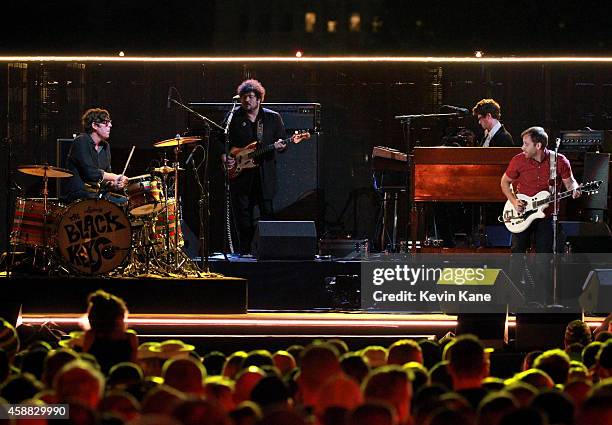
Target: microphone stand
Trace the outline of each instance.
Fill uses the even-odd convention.
[[[233,242],[231,232],[230,208],[231,202],[231,197],[229,177],[229,171],[225,165],[224,168],[224,201],[225,227],[223,248],[224,250],[224,256],[227,260],[226,246],[229,250],[230,254],[234,254]],[[224,130],[224,152],[226,159],[229,155],[230,151],[229,128],[233,119],[236,107],[236,99],[234,99]]]
[[[414,148],[410,139],[410,126],[413,119],[428,118],[441,118],[445,117],[449,118],[462,116],[462,114],[457,112],[452,113],[419,114],[399,115],[394,117],[397,121],[398,119],[405,128],[404,135],[406,144],[407,164],[407,171],[408,179],[413,178],[412,172],[414,165],[412,152]],[[413,201],[413,194],[411,190],[412,184],[406,184],[406,191],[408,199],[408,205],[411,212],[409,216],[408,225],[410,229],[410,238],[412,246],[411,250],[416,253],[417,239],[416,241],[418,229],[414,229],[414,223],[413,219],[419,214],[417,207]]]
[[[205,273],[210,273],[209,266],[209,252],[210,218],[209,195],[208,167],[210,143],[210,136],[211,126],[219,129],[224,130],[220,125],[208,118],[200,114],[177,100],[170,98],[169,101],[177,105],[202,120],[206,125],[207,144],[204,161],[204,186],[200,182],[197,173],[197,169],[194,164],[194,173],[200,189],[200,198],[198,202],[199,206],[200,228],[200,244],[201,266]],[[175,229],[176,234],[178,234],[178,229]]]
[[[553,306],[559,306],[558,293],[558,278],[557,271],[558,273],[557,254],[558,218],[557,180],[558,170],[557,172],[558,164],[558,151],[560,144],[560,138],[556,138],[553,161],[555,165],[553,168],[553,172],[550,178],[553,182],[552,186],[553,206],[553,245],[552,249],[553,255],[552,263],[553,271]]]

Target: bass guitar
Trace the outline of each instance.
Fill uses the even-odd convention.
[[[550,203],[554,202],[554,197],[547,191],[542,191],[531,197],[518,193],[517,198],[525,202],[525,208],[522,213],[518,213],[512,204],[509,200],[505,203],[502,216],[499,217],[499,221],[503,222],[508,230],[513,233],[520,233],[527,229],[535,219],[545,217],[544,211]],[[579,185],[578,190],[587,195],[597,193],[602,181],[591,181],[591,182]],[[573,189],[557,194],[557,201],[572,195]]]
[[[230,154],[235,160],[234,165],[228,169],[228,175],[230,179],[236,178],[243,170],[257,167],[259,164],[257,161],[260,157],[274,150],[275,148],[273,143],[265,146],[260,146],[257,141],[253,141],[246,146],[241,148],[234,147],[230,150]],[[297,133],[288,138],[284,139],[283,141],[288,147],[292,144],[297,144],[312,137],[309,132],[303,132],[301,133]]]

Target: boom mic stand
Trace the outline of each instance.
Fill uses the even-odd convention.
[[[199,202],[200,212],[200,232],[201,260],[202,266],[205,273],[210,273],[208,263],[210,254],[209,250],[210,220],[209,193],[208,169],[210,142],[210,132],[211,126],[223,131],[223,127],[212,120],[202,115],[180,102],[170,97],[168,100],[192,114],[204,122],[208,128],[207,132],[208,136],[207,145],[204,161],[204,190],[201,190]],[[194,170],[197,175],[197,170],[194,166]],[[175,231],[178,235],[178,226]],[[203,185],[199,184],[200,188]]]

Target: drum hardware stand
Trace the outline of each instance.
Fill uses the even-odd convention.
[[[6,168],[6,209],[7,211],[5,223],[6,235],[6,245],[7,255],[9,249],[11,250],[10,259],[6,255],[6,272],[5,277],[10,278],[15,259],[15,252],[16,246],[11,243],[11,218],[8,212],[12,197],[11,192],[16,190],[18,186],[13,185],[11,164],[12,160],[12,146],[13,140],[10,134],[10,121],[9,112],[7,109],[7,135],[4,139],[4,142],[7,147]]]
[[[204,269],[205,276],[221,276],[217,273],[211,273],[208,267],[208,262],[210,254],[208,241],[210,232],[209,231],[210,221],[209,194],[208,167],[210,143],[210,132],[213,127],[224,132],[225,129],[212,120],[202,115],[180,102],[169,96],[168,102],[173,103],[192,114],[204,122],[207,128],[207,146],[204,161],[204,183],[202,186],[203,190],[200,199],[202,212],[200,215],[206,219],[201,221],[200,235],[201,247],[201,258]],[[178,231],[179,227],[178,214],[175,214],[175,267],[178,267],[178,251],[185,255],[178,247]],[[178,142],[175,151],[175,175],[176,173],[175,185],[176,191],[175,196],[178,204],[178,166],[178,153],[181,145]],[[207,238],[207,242],[202,240]]]
[[[169,221],[169,217],[168,200],[170,196],[168,186],[167,174],[163,172],[162,177],[162,184],[164,197],[163,201],[164,205],[164,214],[165,218],[164,223],[164,230],[165,236],[164,241],[166,248],[166,252],[169,253],[170,251],[170,238]],[[163,162],[163,167],[167,167],[168,160],[164,155]],[[175,203],[176,201],[176,189],[175,191]],[[181,137],[178,134],[177,137]],[[175,210],[175,216],[176,214],[176,208]]]
[[[150,241],[151,239],[149,234],[150,230],[148,224],[152,226],[152,222],[143,224],[142,228],[135,232],[135,236],[132,243],[133,247],[128,258],[127,265],[121,273],[121,275],[130,275],[134,277],[147,277],[152,275],[165,276],[169,275],[159,263],[154,253],[154,245]]]

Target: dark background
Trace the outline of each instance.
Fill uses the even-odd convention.
[[[517,141],[522,130],[532,125],[543,125],[554,138],[560,130],[584,128],[612,129],[612,63],[525,63],[511,64],[463,63],[292,63],[224,62],[161,63],[76,61],[72,62],[23,62],[8,59],[0,63],[0,138],[12,137],[13,164],[55,162],[56,138],[69,137],[80,130],[79,118],[85,108],[99,106],[109,109],[113,118],[112,143],[114,169],[120,172],[132,144],[137,147],[128,175],[139,175],[162,154],[151,145],[193,127],[186,114],[176,108],[166,109],[168,87],[176,87],[184,102],[228,102],[241,79],[259,78],[268,90],[267,102],[316,102],[322,104],[322,133],[319,138],[322,205],[325,222],[319,234],[349,234],[373,239],[380,205],[371,185],[371,147],[382,144],[405,151],[407,145],[395,115],[438,112],[443,104],[471,107],[483,97],[493,97],[502,104],[502,120]],[[479,49],[487,56],[578,55],[610,56],[609,2],[581,2],[569,7],[553,2],[466,2],[340,1],[317,2],[253,1],[149,2],[40,2],[24,1],[3,16],[0,55],[62,54],[135,55],[170,56],[293,55],[298,48],[308,55],[472,56]],[[448,120],[418,120],[412,128],[413,144],[439,145],[444,134],[459,126],[480,130],[472,117]],[[218,162],[211,164],[212,247],[220,249],[222,222],[221,182]],[[192,174],[185,174],[184,211],[191,229],[197,233],[196,192]],[[40,181],[17,173],[12,175],[28,197],[38,195]],[[2,191],[6,192],[8,148],[5,142],[0,153]],[[0,209],[4,247],[6,214],[13,211],[2,192]],[[317,20],[312,33],[304,30],[304,13],[316,12]],[[348,31],[348,21],[353,12],[361,16],[361,31]],[[326,31],[329,20],[337,21],[337,32]],[[373,22],[383,22],[375,31]]]
[[[609,19],[611,6],[607,0],[591,0],[574,2],[513,0],[492,1],[358,0],[265,0],[256,2],[247,0],[157,1],[134,0],[85,2],[70,0],[24,1],[10,3],[11,9],[3,10],[0,51],[18,53],[92,53],[115,54],[122,50],[129,54],[289,54],[301,48],[307,54],[384,54],[419,55],[442,54],[465,55],[480,49],[491,55],[560,54],[606,54],[610,52],[611,44]],[[305,16],[307,12],[316,13],[316,21],[311,32],[305,32]],[[360,15],[360,31],[349,31],[350,16],[355,13]],[[327,24],[330,20],[337,23],[336,33],[327,32]]]

